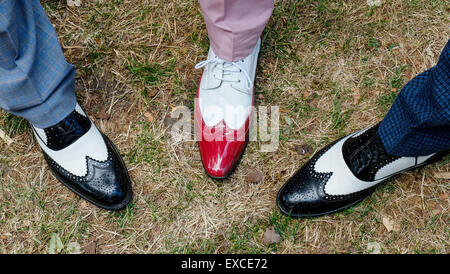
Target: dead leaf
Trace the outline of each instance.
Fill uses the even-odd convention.
[[[434,172],[434,176],[435,178],[444,179],[450,179],[450,172],[436,172],[435,174]]]
[[[267,228],[264,234],[264,238],[263,240],[266,245],[273,244],[277,244],[281,242],[281,236],[277,233],[276,233],[274,228],[272,226],[271,228]]]
[[[152,123],[154,120],[153,116],[150,114],[152,113],[146,112],[144,115],[146,119],[147,122]]]
[[[155,96],[158,92],[158,90],[157,89],[153,89],[148,92],[148,96],[151,98]]]
[[[106,107],[102,107],[100,111],[98,111],[98,113],[96,115],[97,118],[103,120],[108,120],[110,118],[110,114],[106,112]]]
[[[443,211],[442,207],[441,207],[437,205],[432,211],[432,215],[435,216],[441,214]]]
[[[448,199],[449,195],[447,192],[444,192],[444,193],[440,195],[440,197],[443,201],[444,200]]]
[[[383,216],[382,220],[383,224],[386,228],[388,232],[393,231],[397,232],[400,231],[400,225],[394,219],[389,216],[385,215],[387,216]]]
[[[294,148],[298,154],[302,155],[303,156],[310,155],[313,151],[313,147],[307,144],[302,144],[304,145],[295,145]]]
[[[69,201],[73,198],[70,197],[66,195],[71,195],[69,194],[61,194],[63,195],[59,195],[59,198],[64,200],[68,202]]]
[[[264,178],[264,174],[262,172],[258,171],[250,171],[245,177],[245,181],[250,183],[254,183],[259,181],[263,179]]]
[[[397,93],[395,92],[397,92],[397,88],[391,88],[391,92]]]
[[[87,254],[96,254],[96,242],[91,242],[89,243],[84,247],[85,251],[84,253]]]

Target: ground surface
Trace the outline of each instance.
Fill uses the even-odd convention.
[[[206,31],[197,2],[192,0],[141,0],[83,1],[82,7],[68,8],[64,1],[42,1],[59,35],[67,60],[77,66],[77,93],[79,100],[97,124],[119,147],[130,170],[135,196],[131,205],[120,213],[111,213],[97,208],[81,200],[56,181],[49,171],[26,122],[1,111],[0,126],[14,140],[10,147],[0,140],[0,253],[90,252],[105,253],[337,253],[345,252],[358,253],[447,253],[449,249],[449,182],[444,173],[450,171],[450,158],[431,166],[400,176],[381,187],[361,204],[342,213],[312,220],[290,220],[280,215],[275,205],[275,197],[279,188],[312,154],[300,155],[298,146],[311,146],[315,151],[334,139],[380,121],[404,83],[418,73],[434,65],[450,34],[449,2],[444,0],[383,0],[380,7],[370,8],[365,1],[320,0],[277,1],[274,13],[264,33],[256,84],[256,105],[280,106],[280,147],[275,153],[261,153],[259,141],[250,143],[240,164],[230,179],[218,182],[206,177],[195,142],[173,143],[170,136],[170,111],[183,104],[191,109],[201,71],[194,70],[194,65],[205,58],[209,44]],[[264,232],[273,227],[282,242],[268,245],[264,241]],[[253,183],[244,180],[249,172],[263,173],[263,179]]]

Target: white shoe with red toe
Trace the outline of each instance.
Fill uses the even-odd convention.
[[[241,61],[229,62],[220,59],[210,48],[207,60],[203,61],[196,65],[196,68],[204,68],[195,102],[196,127],[199,147],[203,164],[208,175],[214,178],[221,179],[228,177],[238,163],[248,141],[250,121],[252,112],[254,93],[254,81],[261,40],[258,40],[257,44],[251,54]]]

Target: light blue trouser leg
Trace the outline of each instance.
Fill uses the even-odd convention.
[[[43,128],[51,126],[59,122],[74,110],[76,103],[74,84],[75,80],[75,67],[67,63],[60,46],[56,33],[38,0],[0,0],[0,107],[13,114],[24,118],[31,122],[35,127]]]

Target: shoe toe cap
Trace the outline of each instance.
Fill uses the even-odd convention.
[[[117,159],[110,159],[106,167],[99,167],[94,164],[90,169],[93,171],[93,175],[87,182],[85,190],[99,203],[108,207],[115,207],[121,205],[127,198],[130,190],[128,177],[124,168]]]
[[[223,178],[227,177],[236,165],[244,150],[245,146],[245,142],[238,141],[234,141],[226,142],[228,141],[218,142],[209,142],[203,141],[199,143],[200,151],[203,164],[206,171],[211,177],[218,178]]]
[[[87,190],[93,198],[96,203],[108,209],[114,210],[118,210],[123,208],[127,205],[131,198],[132,192],[131,183],[126,166],[121,157],[118,151],[110,140],[105,137],[105,141],[108,148],[108,160],[105,162],[97,162],[90,159],[88,161],[88,170],[89,170],[87,178]]]
[[[220,178],[224,177],[229,173],[232,168],[234,164],[234,160],[232,159],[227,159],[221,155],[220,154],[217,154],[213,155],[209,155],[205,157],[201,157],[206,171],[210,176]]]
[[[290,179],[280,190],[277,198],[277,202],[280,209],[285,215],[300,216],[307,215],[316,213],[315,209],[322,201],[322,200],[318,193],[317,188],[314,181],[310,180],[296,180]]]
[[[329,178],[327,175],[320,177],[311,176],[305,169],[302,169],[287,182],[280,190],[277,197],[277,204],[282,213],[296,218],[313,217],[317,217],[339,211],[357,203],[370,193],[371,188],[361,192],[353,193],[346,195],[329,195],[324,192],[324,187]]]

